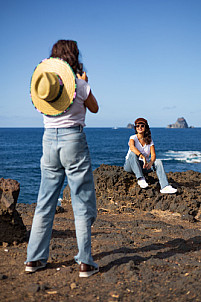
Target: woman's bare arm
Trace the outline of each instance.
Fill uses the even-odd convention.
[[[90,92],[88,98],[86,99],[84,103],[87,108],[93,113],[97,113],[99,108],[96,98],[94,96],[90,90]],[[78,74],[77,75],[78,78],[83,80],[87,82],[88,82],[88,78],[86,74],[86,72],[82,72],[84,73],[82,75]]]
[[[99,109],[99,107],[95,97],[94,96],[91,91],[90,91],[89,95],[87,99],[84,103],[87,108],[93,113],[97,113]]]
[[[144,162],[143,168],[146,168],[147,162],[145,156],[142,154],[141,153],[135,146],[135,143],[133,139],[130,139],[129,144],[130,150],[133,152],[143,160],[143,164]]]

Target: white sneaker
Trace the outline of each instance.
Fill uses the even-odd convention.
[[[177,189],[174,188],[170,185],[167,186],[160,190],[161,193],[166,194],[173,194],[177,192]]]
[[[137,182],[138,184],[141,188],[147,188],[148,187],[148,183],[146,182],[145,178],[140,178],[140,180],[139,178]]]

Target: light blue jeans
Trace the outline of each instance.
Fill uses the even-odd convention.
[[[130,152],[128,159],[126,159],[124,166],[124,170],[127,172],[133,172],[135,175],[137,179],[144,177],[144,173],[146,173],[146,174],[152,171],[156,171],[156,173],[158,177],[161,189],[162,189],[168,185],[169,185],[165,171],[161,160],[157,159],[155,161],[150,170],[144,169],[143,168],[143,161],[139,160],[138,156],[133,152]]]
[[[81,126],[69,128],[45,129],[43,137],[43,155],[41,159],[41,182],[34,216],[27,251],[27,262],[40,260],[42,263],[46,264],[49,254],[49,247],[52,231],[53,221],[58,200],[64,181],[66,174],[71,192],[72,205],[74,214],[76,234],[78,249],[78,253],[75,259],[78,263],[82,262],[97,267],[93,260],[91,253],[91,224],[95,221],[97,213],[96,208],[96,200],[91,162],[86,138]]]

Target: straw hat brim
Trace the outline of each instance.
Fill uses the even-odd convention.
[[[60,115],[66,111],[67,111],[71,104],[72,104],[76,94],[76,90],[75,75],[71,68],[69,64],[61,59],[57,58],[50,58],[42,61],[36,68],[32,76],[31,83],[31,94],[32,102],[36,109],[40,112],[46,115],[51,116],[55,116]],[[54,102],[48,102],[39,98],[34,88],[34,86],[39,76],[44,72],[53,72],[57,74],[61,79],[63,83],[63,89],[60,97]]]

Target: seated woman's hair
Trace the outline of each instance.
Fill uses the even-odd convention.
[[[64,60],[70,65],[74,72],[76,74],[80,68],[79,55],[79,50],[76,41],[68,40],[59,40],[53,45],[50,57],[56,58],[60,58]]]
[[[146,144],[150,144],[152,140],[151,135],[151,133],[147,120],[143,118],[140,118],[136,119],[134,123],[135,123],[135,132],[137,135],[136,124],[143,124],[145,125],[144,140]]]

